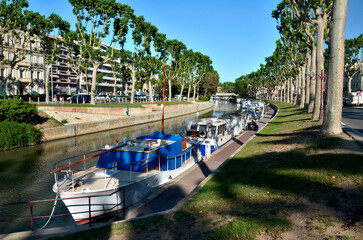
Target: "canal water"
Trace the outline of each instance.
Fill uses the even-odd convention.
[[[51,190],[54,183],[54,176],[51,172],[55,162],[68,157],[85,154],[91,151],[97,150],[108,144],[112,144],[116,139],[122,142],[125,136],[128,139],[134,139],[141,135],[146,135],[161,130],[161,122],[152,122],[154,123],[145,124],[112,130],[81,136],[48,142],[33,146],[0,152],[0,203],[22,202],[26,201],[46,199],[51,199],[55,198],[55,193]],[[28,204],[21,204],[8,207],[0,207],[0,220],[29,217],[30,215],[30,209]],[[186,116],[165,120],[165,132],[168,134],[178,134],[185,130],[187,123],[196,118],[198,114],[191,114]],[[203,118],[237,112],[238,105],[224,101],[217,101],[212,111],[199,114],[199,118]],[[0,222],[0,234],[19,231],[28,231],[31,229],[30,220],[19,220],[21,221],[4,222]],[[35,216],[45,216],[50,214],[54,203],[36,203],[33,207]],[[56,217],[51,220],[47,227],[76,225],[71,216]],[[55,213],[61,213],[68,212],[60,200],[57,204]],[[46,222],[47,218],[34,220],[34,229],[38,229]]]

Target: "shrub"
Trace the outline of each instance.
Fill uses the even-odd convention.
[[[24,146],[30,144],[35,144],[39,142],[41,137],[41,135],[40,131],[31,125],[29,124],[23,123],[19,123],[7,121],[2,121],[4,122],[0,122],[0,149],[8,149],[13,147],[17,147]]]
[[[209,101],[210,97],[209,93],[207,96],[199,96],[199,100],[202,101]]]
[[[28,103],[24,101],[21,99],[7,99],[5,100],[0,100],[0,121],[5,121],[5,120],[22,123],[22,122],[26,123],[30,123],[34,121],[35,120],[37,116],[36,111],[36,106]]]

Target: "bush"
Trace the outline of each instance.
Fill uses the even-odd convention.
[[[24,101],[21,99],[7,99],[5,100],[0,100],[0,121],[4,121],[6,120],[21,123],[32,123],[37,117],[36,110],[36,106],[28,103]]]
[[[209,101],[210,97],[209,93],[207,96],[199,96],[199,100],[202,101]]]
[[[7,121],[2,121],[4,122],[0,122],[0,149],[8,149],[13,147],[17,147],[24,146],[30,144],[35,144],[39,142],[41,137],[41,135],[40,131],[31,125],[29,124],[23,123],[19,123]]]

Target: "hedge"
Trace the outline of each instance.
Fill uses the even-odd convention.
[[[4,100],[0,100],[0,121],[6,121],[4,120],[11,121],[21,123],[32,123],[36,120],[37,116],[36,111],[36,106],[32,104],[30,104],[26,102],[21,99],[8,99]]]
[[[39,142],[41,137],[41,132],[30,124],[13,122],[8,121],[0,122],[0,149],[7,149],[15,147],[25,146],[31,144],[35,144]]]

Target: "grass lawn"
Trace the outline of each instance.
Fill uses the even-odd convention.
[[[195,195],[178,211],[170,214],[112,225],[66,236],[66,239],[223,239],[363,239],[363,218],[363,169],[362,146],[345,135],[333,138],[320,138],[318,133],[322,123],[310,121],[311,114],[307,114],[301,109],[287,103],[276,103],[279,107],[279,114],[238,153]]]
[[[109,103],[99,103],[95,105],[88,104],[71,104],[67,103],[63,104],[40,104],[36,106],[53,106],[72,107],[124,107],[126,108],[128,104],[130,108],[143,108],[143,105],[154,104],[156,104],[160,106],[162,103],[163,102],[147,103],[139,103],[141,102],[130,104],[132,103],[123,103],[111,102]],[[172,105],[187,104],[191,104],[191,102],[185,101],[175,101],[169,102],[165,101],[165,106]]]

